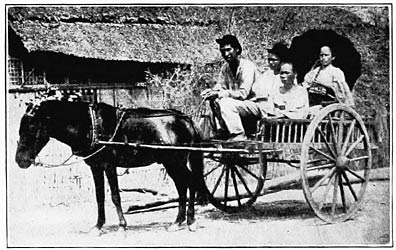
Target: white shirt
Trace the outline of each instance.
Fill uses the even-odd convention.
[[[280,116],[283,115],[289,118],[294,119],[303,119],[307,117],[309,109],[308,94],[306,89],[300,85],[294,85],[290,89],[286,89],[282,86],[277,89],[279,90],[275,92],[273,98],[275,113],[276,116]]]
[[[252,61],[245,59],[240,59],[240,61],[235,77],[233,76],[232,72],[228,63],[224,63],[221,69],[218,79],[217,83],[213,89],[216,90],[222,89],[226,91],[225,96],[240,100],[246,100],[251,93],[253,83],[255,82],[257,78],[259,73],[256,66]]]

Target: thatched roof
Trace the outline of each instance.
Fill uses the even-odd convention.
[[[78,22],[105,23],[151,23],[162,24],[185,25],[196,25],[201,26],[214,25],[218,25],[223,22],[228,23],[228,15],[223,15],[223,11],[228,12],[230,8],[219,7],[178,5],[149,6],[129,5],[124,6],[108,5],[78,6],[79,5],[40,6],[13,6],[8,9],[8,15],[10,20],[17,21],[35,20],[43,22]]]
[[[214,40],[217,35],[214,28],[208,27],[153,24],[125,24],[103,23],[83,23],[79,22],[69,23],[62,22],[52,23],[46,23],[39,21],[29,21],[9,21],[10,25],[21,39],[25,47],[29,52],[36,51],[48,51],[61,53],[80,57],[101,59],[108,60],[125,60],[156,63],[161,62],[187,64],[206,63],[215,61],[219,56],[218,50]]]
[[[70,5],[24,6],[12,6],[7,9],[8,19],[26,47],[30,51],[43,49],[81,56],[104,58],[119,60],[132,60],[153,61],[170,60],[174,62],[204,62],[216,58],[221,59],[214,40],[224,34],[231,33],[237,36],[243,47],[243,56],[251,59],[262,69],[268,66],[266,58],[267,48],[272,47],[274,43],[282,40],[289,44],[295,36],[299,36],[311,29],[327,30],[331,29],[351,40],[362,57],[362,74],[354,88],[354,92],[357,102],[356,108],[372,111],[378,107],[389,106],[389,86],[390,72],[389,63],[390,37],[389,20],[392,7],[390,3],[374,5],[370,4],[346,5],[284,5],[230,5],[196,6],[165,5],[157,6],[119,6],[113,5],[103,6],[99,5],[87,6]],[[222,63],[215,63],[212,72],[216,72]]]

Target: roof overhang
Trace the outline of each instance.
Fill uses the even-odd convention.
[[[217,32],[214,27],[189,26],[175,25],[147,24],[127,24],[93,23],[74,22],[74,23],[59,22],[55,23],[47,23],[36,21],[10,21],[9,24],[15,32],[21,39],[24,46],[29,52],[40,51],[49,51],[86,58],[91,58],[107,60],[132,61],[158,63],[198,64],[214,62],[219,59],[219,54],[217,46],[213,39],[217,36]]]

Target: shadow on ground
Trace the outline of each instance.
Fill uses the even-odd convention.
[[[136,225],[128,225],[126,228],[127,231],[131,231],[135,232],[140,231],[140,232],[145,231],[149,232],[152,231],[166,231],[166,227],[167,229],[171,224],[171,222],[150,222],[152,223],[148,223]],[[119,230],[119,226],[117,225],[113,225],[109,226],[104,226],[103,229],[102,228],[104,234],[113,233],[118,231]]]
[[[316,216],[307,203],[303,201],[295,200],[289,200],[285,201],[263,202],[257,202],[253,207],[234,213],[226,213],[220,210],[215,208],[201,212],[206,218],[215,220],[224,219],[231,221],[238,221],[242,219],[251,220],[258,220],[262,219],[277,220],[302,219],[312,218]]]

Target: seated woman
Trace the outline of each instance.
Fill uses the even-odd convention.
[[[319,62],[320,66],[314,68],[305,75],[303,85],[309,91],[310,109],[310,114],[314,115],[327,103],[332,103],[337,102],[352,106],[354,105],[353,96],[346,82],[344,73],[341,69],[332,65],[332,63],[335,58],[335,54],[334,49],[327,45],[320,47]]]
[[[292,62],[285,61],[281,64],[280,75],[281,81],[283,85],[278,88],[278,90],[273,92],[272,98],[274,105],[274,116],[280,118],[284,117],[294,119],[303,119],[307,117],[309,108],[308,101],[308,94],[306,89],[300,85],[296,84],[296,71]]]

